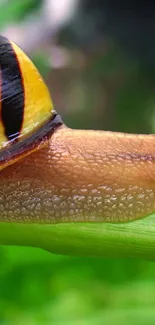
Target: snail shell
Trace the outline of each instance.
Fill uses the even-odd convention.
[[[53,104],[49,92],[45,83],[33,63],[15,43],[0,35],[0,118],[0,169],[1,169],[19,159],[19,158],[36,150],[38,145],[44,138],[49,136],[57,126],[62,124],[61,118],[57,114],[53,108]]]

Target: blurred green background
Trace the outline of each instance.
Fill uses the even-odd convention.
[[[67,125],[74,128],[85,128],[100,129],[140,133],[149,132],[153,133],[155,128],[154,118],[155,110],[155,70],[154,51],[151,33],[143,24],[150,25],[149,16],[147,11],[147,21],[138,19],[145,16],[146,8],[135,16],[135,8],[125,9],[118,6],[115,12],[112,1],[95,1],[86,1],[87,7],[82,6],[79,0],[66,0],[62,1],[52,0],[14,0],[10,1],[0,0],[0,25],[1,33],[9,37],[24,49],[33,60],[44,77],[50,89],[56,110],[60,113]],[[73,258],[62,256],[55,256],[49,253],[38,249],[18,247],[0,247],[0,324],[33,325],[40,324],[81,325],[94,324],[155,324],[155,264],[149,261],[120,259]],[[138,41],[131,42],[134,38]]]

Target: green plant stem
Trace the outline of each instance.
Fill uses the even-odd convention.
[[[133,222],[120,224],[106,223],[69,223],[45,225],[4,223],[0,223],[0,245],[14,245],[40,247],[53,253],[78,256],[119,257],[136,257],[155,260],[155,215],[152,215]]]

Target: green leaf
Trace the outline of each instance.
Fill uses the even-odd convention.
[[[70,223],[52,224],[48,225],[0,223],[0,245],[13,245],[26,246],[39,247],[53,253],[76,256],[117,257],[136,257],[155,260],[155,214],[132,222],[126,223]]]
[[[8,24],[9,23],[21,21],[24,19],[33,12],[39,9],[42,3],[42,0],[26,0],[20,1],[16,0],[14,1],[7,1],[0,5],[0,27],[2,27]]]

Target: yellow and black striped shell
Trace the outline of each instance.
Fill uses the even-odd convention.
[[[18,155],[22,155],[27,151],[34,149],[40,138],[48,134],[54,126],[56,124],[61,124],[61,119],[57,119],[57,115],[53,108],[52,101],[48,90],[43,80],[38,71],[31,61],[17,45],[3,36],[0,36],[0,164],[4,163],[7,164],[8,159],[15,159]]]

